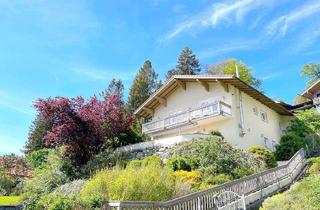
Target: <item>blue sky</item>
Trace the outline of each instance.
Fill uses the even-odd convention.
[[[28,130],[35,113],[31,105],[38,97],[63,96],[73,97],[79,95],[87,97],[100,92],[113,77],[123,79],[127,92],[135,74],[146,59],[151,60],[156,71],[162,78],[167,70],[175,66],[177,57],[183,47],[189,46],[198,57],[203,65],[212,64],[233,57],[241,60],[254,69],[255,76],[263,80],[263,89],[268,96],[291,103],[296,95],[304,89],[305,81],[300,74],[300,70],[304,64],[311,62],[320,62],[320,1],[270,0],[255,0],[221,1],[199,0],[195,1],[151,0],[120,1],[116,0],[101,1],[93,0],[71,0],[67,1],[59,0],[52,1],[46,0],[0,0],[0,143],[0,153],[19,152],[27,138]]]

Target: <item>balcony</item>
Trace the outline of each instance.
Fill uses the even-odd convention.
[[[184,112],[171,116],[168,117],[164,119],[147,123],[142,125],[142,131],[144,134],[148,134],[165,131],[166,130],[172,129],[190,124],[207,118],[219,116],[231,116],[231,106],[221,101],[215,103],[213,103],[206,106],[200,107],[193,109],[188,110]]]

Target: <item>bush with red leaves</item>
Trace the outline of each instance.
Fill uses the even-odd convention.
[[[60,97],[37,100],[34,106],[38,113],[38,117],[43,121],[48,122],[51,126],[45,133],[43,138],[44,144],[48,147],[52,147],[67,146],[67,151],[66,155],[72,160],[73,164],[79,166],[87,162],[92,155],[97,153],[102,145],[106,143],[111,147],[116,147],[139,141],[138,139],[132,137],[132,132],[130,128],[133,122],[132,117],[125,112],[123,101],[115,94],[106,94],[102,93],[100,98],[94,96],[86,100],[82,97],[70,98]]]

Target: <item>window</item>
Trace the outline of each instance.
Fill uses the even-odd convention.
[[[261,120],[265,122],[268,122],[267,113],[263,111],[260,111]]]
[[[320,93],[317,93],[316,96],[318,99],[320,97]]]
[[[258,115],[258,111],[257,107],[253,107],[253,113],[256,115]]]

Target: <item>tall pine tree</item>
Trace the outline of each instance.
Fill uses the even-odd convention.
[[[118,80],[114,78],[114,79],[111,80],[108,86],[106,91],[106,95],[116,95],[122,100],[123,100],[123,96],[124,86],[121,80],[119,78]]]
[[[178,62],[175,69],[169,70],[166,75],[166,77],[168,80],[171,76],[176,75],[195,75],[200,73],[201,69],[199,61],[193,53],[190,48],[187,47],[183,49],[178,59]]]
[[[146,60],[136,76],[130,89],[127,105],[128,110],[131,114],[132,113],[152,94],[159,88],[160,84],[161,83],[157,80],[158,76],[158,75],[154,70],[150,61],[148,59],[147,62]]]

